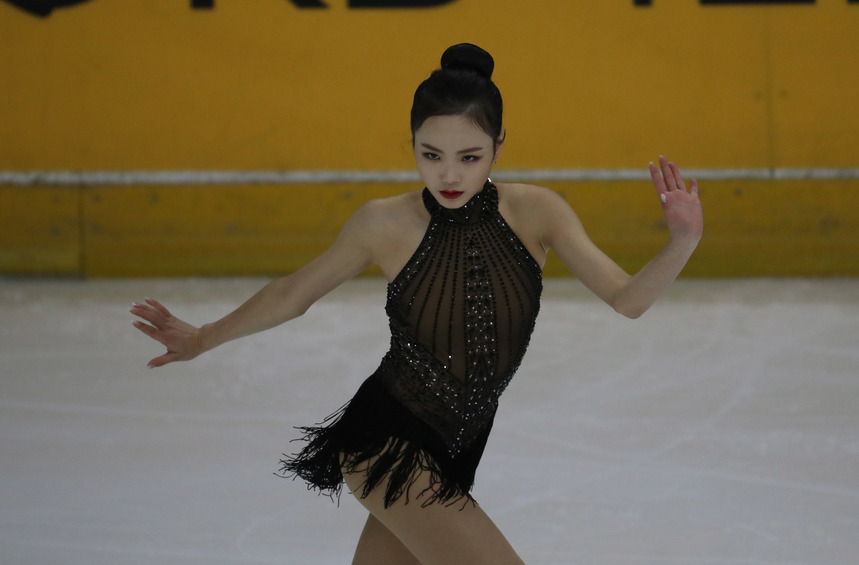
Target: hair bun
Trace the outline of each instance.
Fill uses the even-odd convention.
[[[494,69],[494,61],[492,57],[488,52],[477,46],[469,43],[463,43],[452,46],[445,50],[441,58],[441,68],[444,70],[465,70],[477,73],[487,79],[490,80]]]

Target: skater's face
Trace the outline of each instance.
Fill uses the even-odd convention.
[[[417,167],[421,179],[442,207],[452,209],[459,208],[469,201],[473,196],[481,191],[491,171],[493,163],[501,147],[486,133],[465,116],[459,115],[442,115],[427,118],[414,135],[414,150]]]

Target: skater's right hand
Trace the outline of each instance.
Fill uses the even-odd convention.
[[[133,325],[142,332],[167,347],[166,353],[149,361],[148,368],[160,367],[175,361],[186,361],[194,358],[203,352],[200,329],[174,316],[162,305],[154,299],[146,298],[144,304],[135,303],[131,305],[130,312],[143,320],[134,320]]]

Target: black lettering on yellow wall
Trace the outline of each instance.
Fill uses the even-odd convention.
[[[457,0],[348,0],[348,8],[425,8],[441,6],[452,3]],[[47,17],[57,8],[78,5],[90,0],[1,0],[34,16]],[[700,5],[707,6],[774,5],[801,5],[816,4],[816,0],[698,0]],[[299,8],[328,8],[328,4],[322,0],[288,0],[288,2]],[[215,9],[215,0],[190,0],[190,9]],[[633,7],[649,7],[653,6],[653,0],[633,0]],[[849,4],[859,4],[859,0],[845,0]]]
[[[63,7],[82,3],[89,0],[5,0],[6,2],[31,14],[42,17],[46,17],[50,15],[55,8]]]
[[[455,0],[349,0],[349,8],[417,8],[437,6],[450,3]]]
[[[348,5],[351,8],[417,8],[438,6],[452,2],[453,0],[349,0]],[[302,8],[327,8],[327,5],[322,0],[289,0],[296,6]]]
[[[785,5],[808,4],[815,4],[817,0],[699,0],[700,5]],[[633,0],[633,6],[648,7],[653,5],[653,0]],[[859,4],[859,0],[846,0],[848,4],[852,3]]]
[[[700,0],[701,5],[774,5],[797,4],[814,4],[816,0]]]
[[[328,6],[323,1],[319,0],[290,0],[291,3],[298,7],[303,8],[327,8]]]

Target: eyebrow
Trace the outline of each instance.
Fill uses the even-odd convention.
[[[458,155],[480,151],[484,150],[484,147],[478,146],[475,147],[464,149],[456,152]],[[421,146],[432,151],[439,153],[444,153],[443,151],[426,143],[421,143]]]

